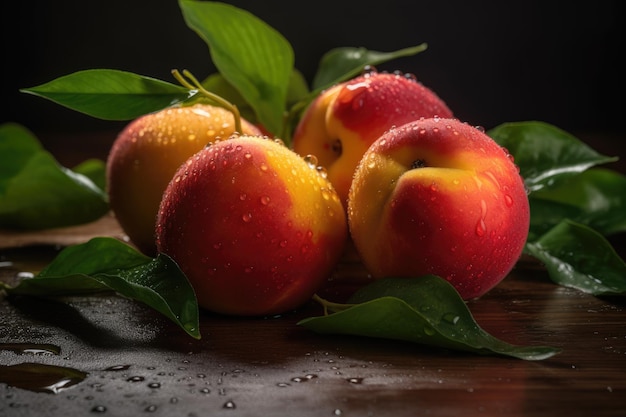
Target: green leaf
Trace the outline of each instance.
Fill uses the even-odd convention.
[[[232,104],[236,105],[239,110],[242,117],[253,123],[259,123],[253,109],[236,89],[227,81],[223,75],[219,73],[212,74],[202,81],[202,86],[207,90],[227,100]],[[308,87],[302,73],[294,69],[289,79],[288,90],[286,100],[286,107],[290,106],[307,96],[309,92]]]
[[[102,190],[106,190],[106,163],[103,161],[95,158],[83,161],[72,169],[75,173],[81,174],[90,179],[96,186]]]
[[[458,293],[448,282],[436,276],[429,275],[414,279],[400,278],[389,278],[376,281],[357,291],[348,302],[354,306],[341,307],[341,310],[329,315],[305,319],[297,323],[318,333],[331,334],[344,334],[406,341],[426,345],[481,354],[493,353],[528,360],[542,360],[557,354],[559,349],[543,346],[516,346],[497,339],[486,332],[476,323],[467,306]]]
[[[6,289],[9,294],[48,297],[78,295],[110,290],[132,299],[143,303],[161,313],[176,323],[194,338],[200,339],[198,307],[193,289],[182,272],[173,260],[164,254],[160,254],[154,259],[141,254],[133,248],[113,238],[97,237],[83,244],[67,247],[43,270],[34,278],[21,281],[16,287]]]
[[[319,67],[313,81],[312,86],[316,93],[334,84],[354,77],[361,73],[365,65],[370,65],[375,66],[394,59],[416,55],[416,54],[424,51],[428,48],[426,42],[419,45],[391,52],[381,52],[368,50],[364,48],[344,47],[336,48],[329,51],[321,58]]]
[[[290,43],[277,31],[249,12],[227,4],[217,2],[186,0],[180,0],[179,4],[187,25],[193,30],[208,44],[212,60],[218,70],[252,107],[260,122],[269,132],[276,133],[282,130],[289,79],[294,65],[294,54]]]
[[[90,222],[103,216],[109,210],[107,194],[86,176],[59,165],[52,155],[43,149],[34,135],[20,124],[8,123],[0,126],[0,227],[11,229],[41,229],[74,225]],[[102,178],[103,172],[97,173],[92,171],[90,175]]]
[[[532,213],[529,240],[533,241],[566,218],[585,225],[606,236],[626,231],[626,176],[613,170],[598,168],[593,168],[559,182],[552,186],[546,187],[531,194],[529,199]]]
[[[84,113],[93,117],[108,120],[131,120],[148,113],[160,110],[175,104],[185,102],[195,94],[184,87],[149,77],[143,76],[128,72],[108,69],[92,69],[72,73],[38,86],[23,89],[19,91],[39,96],[76,111]]]
[[[530,121],[522,122],[505,123],[488,131],[488,135],[507,150],[513,157],[520,170],[520,175],[525,179],[525,184],[531,193],[553,184],[558,180],[584,171],[593,166],[614,161],[618,159],[600,154],[570,134],[552,125],[543,122]]]
[[[568,220],[564,220],[534,242],[527,242],[525,250],[533,256],[544,263],[551,279],[558,284],[598,296],[605,295],[615,295],[624,296],[626,292],[626,265],[606,239],[600,234],[588,227]]]

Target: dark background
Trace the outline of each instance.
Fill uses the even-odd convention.
[[[296,65],[310,82],[323,53],[337,46],[360,46],[379,51],[391,51],[427,42],[429,50],[413,57],[400,59],[379,68],[413,73],[427,86],[436,91],[462,120],[489,128],[506,121],[543,120],[576,134],[594,132],[610,133],[621,140],[624,136],[624,51],[623,7],[620,1],[568,2],[531,1],[408,1],[386,0],[381,2],[329,1],[228,1],[252,12],[283,34],[295,49]],[[12,121],[22,123],[37,134],[61,132],[115,131],[127,123],[102,121],[64,108],[41,98],[18,92],[19,88],[34,86],[78,70],[94,68],[116,68],[175,82],[170,73],[172,68],[189,69],[200,78],[215,71],[205,43],[185,25],[177,1],[135,0],[58,1],[2,2],[2,67],[1,90],[3,105],[1,122]]]

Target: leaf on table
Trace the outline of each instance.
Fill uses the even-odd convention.
[[[38,86],[21,89],[20,92],[29,93],[44,98],[71,109],[103,120],[130,120],[149,113],[189,100],[195,94],[184,87],[156,79],[124,71],[108,69],[90,69],[72,73],[58,78]]]
[[[84,172],[88,172],[89,177],[61,166],[49,152],[45,151],[37,139],[29,130],[18,124],[7,123],[0,126],[0,228],[26,230],[33,230],[76,225],[93,221],[103,216],[109,209],[106,192],[92,181],[90,177],[103,183],[104,171],[104,164],[91,163],[78,168]]]
[[[532,241],[539,237],[566,218],[575,222],[587,225],[602,235],[607,236],[626,231],[626,176],[613,170],[598,168],[593,168],[535,192],[530,195],[529,199],[532,213],[529,240]]]
[[[348,301],[348,306],[342,305],[338,311],[328,315],[304,319],[297,324],[319,333],[353,335],[406,341],[426,345],[481,354],[500,354],[526,360],[542,360],[559,353],[560,349],[544,346],[523,346],[513,345],[498,339],[486,332],[477,324],[467,306],[453,286],[440,277],[429,275],[414,279],[400,278],[389,278],[376,281],[357,291]]]
[[[294,52],[289,42],[276,30],[249,12],[221,2],[178,0],[186,24],[208,44],[212,60],[218,70],[254,110],[259,122],[272,133],[280,133],[282,129],[289,81],[294,65]]]
[[[368,50],[364,48],[348,47],[335,48],[327,52],[321,59],[317,72],[314,77],[312,85],[315,94],[328,87],[334,84],[354,77],[360,74],[366,65],[370,65],[375,66],[398,58],[412,56],[424,51],[427,49],[427,44],[423,43],[419,45],[390,52],[383,52]]]
[[[194,291],[187,279],[174,261],[163,253],[154,258],[147,257],[119,240],[106,237],[96,237],[83,244],[67,247],[44,269],[34,278],[22,280],[16,287],[4,288],[9,294],[47,297],[81,295],[110,290],[114,291],[124,296],[143,303],[161,313],[177,324],[193,337],[199,339],[199,311]]]
[[[502,124],[487,132],[497,143],[507,149],[509,153],[513,156],[528,189],[532,193],[552,184],[561,179],[584,171],[593,166],[615,161],[617,158],[600,154],[578,139],[566,132],[550,124],[536,121],[528,121],[526,122],[514,122]]]
[[[525,250],[544,264],[551,278],[555,283],[598,296],[607,295],[616,296],[626,296],[626,264],[619,256],[608,241],[600,234],[587,226],[568,220],[564,220],[536,240],[526,244]]]

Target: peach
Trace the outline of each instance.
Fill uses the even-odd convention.
[[[449,281],[464,299],[478,298],[498,284],[511,271],[521,254],[528,234],[530,215],[527,193],[518,169],[507,152],[481,130],[455,119],[428,118],[414,121],[389,131],[376,140],[366,152],[359,164],[349,193],[348,216],[351,237],[364,264],[373,277],[416,277],[427,274],[435,274]]]
[[[235,130],[235,123],[233,113],[223,108],[207,104],[196,104],[188,107],[173,107],[143,116],[130,122],[119,134],[113,144],[107,159],[107,190],[111,208],[122,228],[134,245],[143,252],[154,256],[156,249],[154,232],[157,213],[164,190],[178,168],[191,156],[217,138],[228,138]],[[241,119],[242,133],[260,134],[260,130],[246,120]]]
[[[334,86],[320,93],[307,109],[295,129],[292,140],[292,148],[301,155],[311,154],[316,156],[321,166],[326,168],[328,176],[341,198],[345,206],[353,175],[359,161],[366,150],[380,135],[391,128],[422,117],[453,117],[452,112],[442,100],[432,91],[416,80],[413,75],[371,71],[353,79]]]
[[[245,316],[263,316],[284,313],[297,308],[310,299],[325,282],[341,256],[348,236],[347,220],[340,199],[323,172],[315,164],[292,151],[280,141],[258,136],[236,135],[226,140],[219,141],[195,154],[179,169],[167,187],[160,206],[156,230],[158,251],[167,254],[177,262],[195,290],[199,305],[204,309],[223,314]]]

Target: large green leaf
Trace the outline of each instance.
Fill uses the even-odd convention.
[[[610,157],[600,154],[570,134],[550,124],[536,121],[504,123],[490,130],[487,134],[507,150],[513,156],[527,187],[530,192],[534,192],[552,184],[564,177],[582,172],[591,167],[600,164],[615,161],[616,157]]]
[[[593,168],[558,182],[554,185],[546,187],[531,194],[529,199],[531,207],[531,224],[529,240],[533,240],[541,236],[564,219],[569,219],[573,221],[587,225],[603,235],[610,235],[626,231],[626,176],[612,170],[599,168]]]
[[[52,155],[43,149],[34,135],[23,126],[11,122],[0,126],[0,227],[11,229],[41,229],[74,225],[96,220],[109,211],[108,200],[105,191],[99,187],[88,177],[59,165]],[[104,164],[83,166],[79,170],[88,170],[90,176],[100,178],[101,183],[104,175]]]
[[[550,357],[559,352],[559,349],[543,346],[521,346],[513,345],[498,339],[484,331],[475,321],[465,303],[453,287],[446,281],[436,276],[429,275],[413,279],[403,278],[389,278],[376,281],[357,291],[348,301],[349,305],[342,305],[332,314],[304,319],[299,324],[318,333],[331,334],[343,334],[408,341],[420,344],[482,354],[494,353],[529,360],[540,360]]]
[[[174,104],[187,101],[194,93],[181,86],[124,71],[107,69],[92,69],[77,72],[63,76],[41,85],[20,90],[23,92],[32,94],[45,98],[76,111],[98,118],[108,120],[130,120],[145,114],[163,109]]]
[[[363,68],[367,65],[375,66],[394,59],[411,56],[424,51],[427,49],[427,44],[423,43],[419,45],[391,52],[383,52],[368,50],[364,48],[344,47],[336,48],[329,51],[322,57],[317,71],[314,77],[312,85],[315,94],[324,89],[334,84],[354,77],[363,71]]]
[[[112,290],[127,297],[143,303],[153,308],[175,322],[194,338],[200,338],[199,327],[199,313],[194,291],[185,276],[172,259],[162,254],[153,259],[140,253],[133,248],[113,238],[99,237],[79,245],[71,246],[65,249],[43,270],[35,278],[22,280],[16,287],[6,289],[9,294],[47,297],[81,295],[107,290]]]
[[[537,240],[526,244],[526,251],[536,258],[544,263],[551,279],[560,285],[574,288],[597,296],[604,295],[626,295],[626,265],[604,237],[589,227],[568,220],[564,220]]]
[[[217,2],[186,0],[180,0],[179,4],[187,25],[193,30],[208,44],[212,60],[219,71],[239,92],[254,110],[261,124],[272,133],[277,133],[282,130],[289,80],[294,64],[294,55],[291,45],[281,34],[251,13],[228,4]]]

